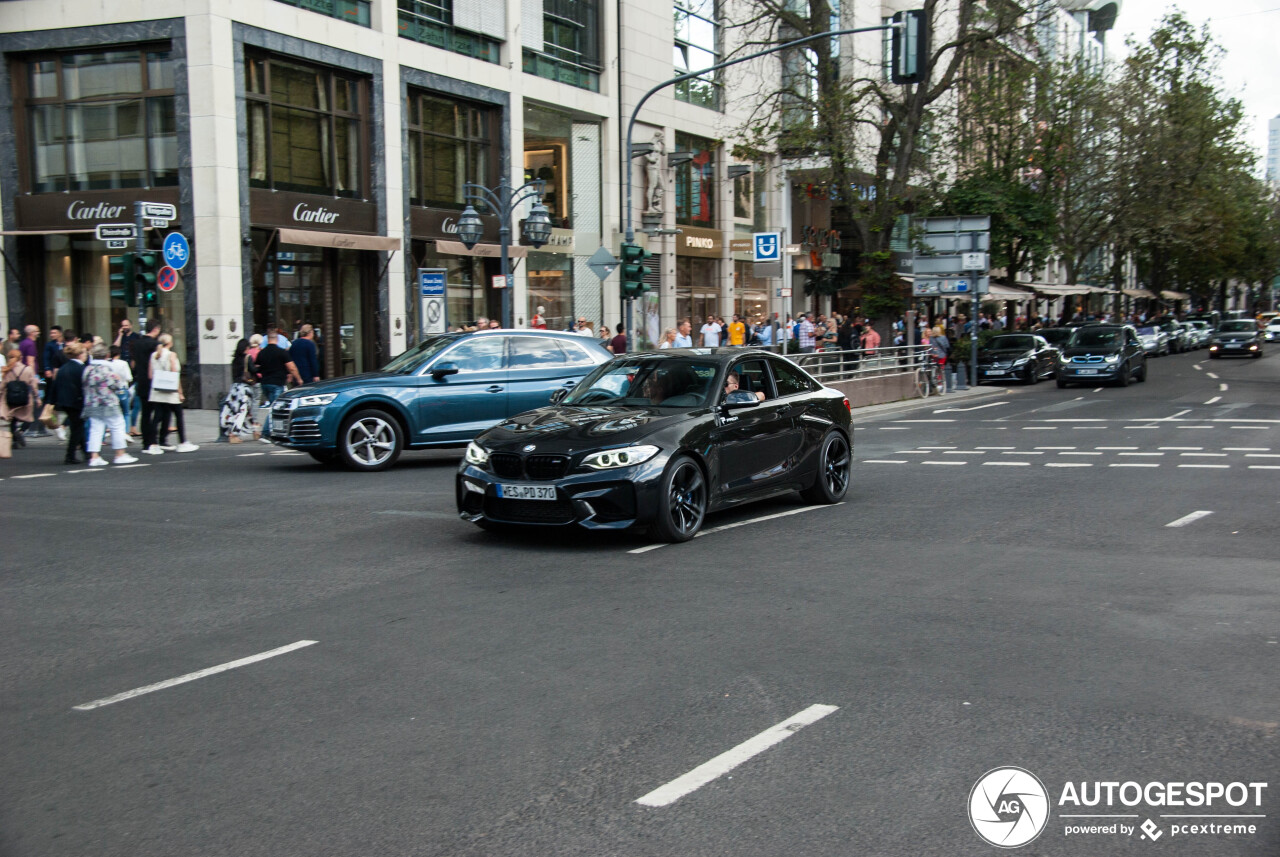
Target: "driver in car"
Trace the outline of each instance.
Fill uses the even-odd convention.
[[[724,392],[727,400],[729,395],[735,392],[739,392],[740,386],[739,372],[733,371],[727,375]],[[761,391],[754,391],[754,394],[758,401],[764,401],[766,395]]]

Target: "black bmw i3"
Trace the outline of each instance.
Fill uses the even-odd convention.
[[[671,349],[621,357],[594,370],[567,394],[557,391],[550,405],[513,417],[477,436],[467,449],[455,481],[459,516],[491,530],[527,525],[616,530],[644,527],[657,540],[679,542],[694,538],[711,512],[797,490],[811,503],[836,503],[845,496],[850,482],[852,458],[851,407],[845,394],[824,386],[787,359],[768,352],[739,348]]]

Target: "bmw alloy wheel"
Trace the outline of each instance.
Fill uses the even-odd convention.
[[[708,501],[707,484],[700,468],[695,461],[686,456],[679,456],[671,462],[663,481],[661,500],[650,532],[653,537],[667,542],[682,542],[693,538],[700,529],[705,518]]]
[[[851,470],[851,455],[848,442],[839,431],[831,431],[824,440],[819,454],[818,473],[813,485],[801,492],[802,497],[807,501],[813,503],[835,503],[843,498],[849,487]]]

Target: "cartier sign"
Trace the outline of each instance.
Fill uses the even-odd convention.
[[[178,188],[148,189],[136,189],[19,195],[14,199],[15,221],[19,229],[37,229],[93,231],[99,223],[133,222],[134,216],[134,201],[160,202],[178,205]]]
[[[253,225],[280,228],[301,228],[344,233],[377,234],[377,206],[368,201],[250,188],[250,218]]]
[[[416,239],[436,240],[441,238],[456,239],[457,231],[457,221],[462,213],[454,210],[411,206],[410,211],[411,235]],[[491,215],[480,215],[484,228],[480,243],[495,243],[499,241],[499,219]]]

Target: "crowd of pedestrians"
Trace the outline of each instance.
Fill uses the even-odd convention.
[[[66,443],[65,464],[108,465],[100,452],[109,438],[115,464],[136,463],[127,446],[140,441],[142,454],[159,455],[168,452],[192,452],[200,448],[187,439],[182,408],[181,361],[173,349],[173,340],[154,319],[142,334],[135,332],[127,319],[122,322],[111,344],[93,333],[77,335],[56,325],[52,327],[42,349],[37,345],[42,331],[37,325],[27,325],[20,333],[14,328],[2,346],[4,394],[0,416],[8,425],[12,448],[25,448],[27,437],[55,435]],[[169,435],[176,431],[179,442],[171,445]]]

